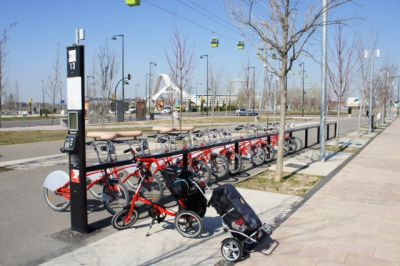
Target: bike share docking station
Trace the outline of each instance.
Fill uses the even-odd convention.
[[[85,135],[84,88],[84,46],[77,44],[67,48],[67,85],[68,113],[68,134],[64,143],[63,152],[68,152],[69,156],[70,193],[71,207],[71,229],[81,233],[89,233],[87,210],[86,179],[86,158]]]

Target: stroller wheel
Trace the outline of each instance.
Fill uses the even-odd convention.
[[[243,248],[240,242],[237,240],[233,238],[227,238],[222,242],[221,249],[221,253],[225,260],[232,262],[236,262],[240,260],[242,256],[243,252]]]

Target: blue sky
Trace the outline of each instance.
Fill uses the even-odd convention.
[[[22,0],[18,1],[8,0],[0,0],[0,29],[15,21],[18,25],[9,30],[8,54],[6,72],[10,91],[14,89],[15,80],[19,81],[20,101],[27,101],[31,96],[34,101],[42,101],[42,80],[46,80],[50,73],[55,60],[57,48],[59,45],[65,81],[65,47],[74,43],[75,39],[74,34],[75,28],[80,27],[86,29],[86,38],[84,42],[86,51],[86,71],[88,76],[92,66],[92,59],[97,54],[99,47],[107,41],[111,49],[120,57],[121,49],[121,40],[111,41],[113,34],[125,34],[125,73],[131,73],[134,79],[125,89],[125,97],[134,97],[135,84],[141,84],[138,88],[138,96],[144,96],[145,75],[148,71],[150,61],[157,62],[157,67],[153,70],[157,73],[169,73],[165,52],[170,53],[172,35],[176,24],[179,31],[186,35],[190,43],[194,45],[196,59],[192,87],[200,81],[199,94],[205,91],[205,60],[197,60],[201,54],[209,54],[210,65],[223,69],[225,78],[237,78],[248,59],[257,69],[257,77],[261,77],[262,65],[256,58],[254,49],[247,43],[246,49],[241,51],[236,48],[236,41],[242,37],[227,28],[185,6],[181,1],[190,5],[199,4],[227,23],[232,23],[225,9],[225,0],[206,0],[202,1],[192,0],[143,0],[140,7],[131,8],[126,6],[123,0],[82,0],[54,1],[47,0],[35,1]],[[399,53],[398,12],[400,8],[400,0],[360,0],[355,4],[350,5],[337,12],[347,15],[351,14],[365,19],[355,21],[347,30],[349,38],[357,34],[367,38],[371,32],[377,33],[379,37],[378,44],[383,58],[378,61],[390,60],[393,64],[398,64],[400,58]],[[302,58],[298,63],[304,60],[311,80],[319,85],[320,75],[319,66],[308,58]],[[197,26],[154,7],[151,3],[174,12],[201,26]],[[214,35],[220,39],[220,48],[210,48],[210,40]],[[319,45],[311,48],[319,54]],[[204,28],[218,32],[214,34]]]

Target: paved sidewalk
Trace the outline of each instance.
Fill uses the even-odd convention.
[[[121,231],[115,231],[115,233],[92,243],[44,263],[44,265],[182,265],[214,265],[222,259],[220,248],[221,241],[229,235],[222,230],[221,219],[213,208],[208,208],[204,221],[205,230],[201,238],[193,239],[184,238],[174,229],[173,220],[168,219],[167,223],[155,224],[149,237],[145,236],[148,229],[149,219],[142,219],[139,216],[138,224],[135,224],[132,228]],[[276,216],[289,212],[294,205],[303,199],[301,197],[243,189],[238,189],[246,200],[260,216],[261,220],[271,223]]]
[[[257,252],[251,254],[250,258],[239,263],[239,265],[367,265],[400,265],[400,140],[400,120],[397,119],[377,137],[321,189],[293,214],[273,233],[272,237],[281,243],[272,255],[267,256]]]

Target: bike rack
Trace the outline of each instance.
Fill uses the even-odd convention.
[[[273,133],[271,133],[245,138],[241,138],[218,143],[210,144],[205,146],[197,147],[164,153],[160,153],[156,154],[141,156],[141,158],[161,158],[173,156],[182,154],[182,158],[184,167],[188,167],[188,154],[193,152],[227,145],[234,144],[235,152],[239,152],[239,146],[240,142],[249,141],[262,138],[266,138],[268,143],[271,144],[271,136],[277,135],[278,131]],[[305,140],[302,149],[308,148],[319,144],[319,134],[320,128],[319,124],[314,126],[303,127],[287,130],[284,132],[292,136],[294,132],[304,131]],[[90,166],[86,166],[86,173],[100,170],[132,164],[132,160],[123,160],[121,161],[104,163]],[[308,140],[309,130],[316,128],[318,132],[317,137],[317,142],[313,144],[309,145]],[[328,132],[330,125],[334,125],[335,130],[333,136],[328,133],[326,140],[332,139],[336,137],[336,129],[337,125],[336,122],[327,123]],[[86,209],[83,211],[87,211],[87,206],[81,206]]]

